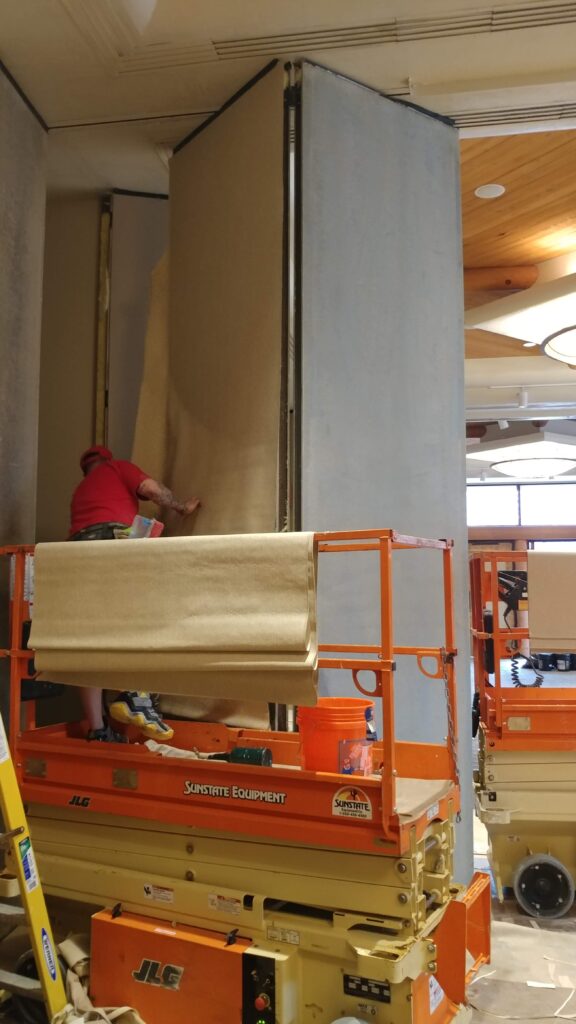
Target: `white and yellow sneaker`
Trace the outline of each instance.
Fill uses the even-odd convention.
[[[108,707],[108,712],[113,719],[119,722],[135,726],[147,737],[164,742],[171,739],[174,734],[173,729],[166,725],[155,708],[149,693],[137,691],[124,691],[118,695]]]

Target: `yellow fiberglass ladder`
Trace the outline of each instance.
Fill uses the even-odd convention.
[[[50,1020],[67,1005],[67,1000],[42,889],[37,869],[23,804],[3,723],[0,715],[0,805],[5,831],[0,837],[0,842],[10,855],[11,868],[16,876],[22,905],[0,902],[0,920],[15,924],[27,922],[38,975],[37,979],[0,969],[0,987],[19,996],[44,1002]]]

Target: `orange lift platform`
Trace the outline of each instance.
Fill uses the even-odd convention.
[[[530,591],[527,552],[477,551],[470,560],[471,615],[476,703],[479,719],[479,766],[476,775],[476,809],[490,836],[489,858],[501,902],[506,889],[512,889],[520,906],[533,917],[559,918],[568,912],[573,904],[576,875],[576,687],[548,685],[548,679],[528,664],[529,671],[520,670],[521,650],[528,654]],[[524,622],[508,624],[509,614],[504,618],[502,605],[507,603],[506,582],[515,572],[520,581],[512,612]],[[509,658],[512,667],[509,680],[502,663]]]
[[[86,743],[79,722],[37,727],[35,701],[21,699],[34,677],[33,654],[24,644],[33,588],[33,548],[3,548],[12,565],[10,642],[2,654],[10,659],[10,739],[43,882],[63,927],[70,904],[103,908],[92,917],[91,994],[101,1004],[132,1003],[149,1024],[184,1018],[194,1004],[196,1019],[211,1024],[233,1019],[246,1024],[332,1024],[343,1017],[380,1024],[437,1024],[469,1018],[465,992],[470,977],[489,957],[490,890],[488,877],[477,873],[466,891],[453,882],[454,825],[460,806],[457,747],[451,542],[403,536],[391,530],[318,533],[314,540],[321,559],[341,553],[371,552],[380,592],[380,631],[371,645],[320,642],[319,667],[350,673],[359,692],[376,703],[383,738],[374,745],[375,773],[362,777],[302,769],[299,733],[237,729],[217,724],[174,721],[173,747],[210,753],[265,746],[272,751],[272,767],[158,756],[134,741],[127,745]],[[395,551],[435,550],[441,562],[444,632],[437,646],[398,646],[393,639],[393,564]],[[444,744],[397,741],[394,723],[394,674],[397,660],[406,659],[446,699],[447,737]]]

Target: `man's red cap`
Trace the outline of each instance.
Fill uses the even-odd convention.
[[[105,461],[113,459],[113,453],[106,447],[99,445],[94,445],[82,453],[80,460],[80,466],[82,470],[91,462],[96,459],[104,460]]]

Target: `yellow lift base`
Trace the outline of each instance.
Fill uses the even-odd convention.
[[[503,901],[505,888],[512,888],[520,906],[532,916],[553,919],[567,914],[573,905],[576,877],[576,751],[514,751],[486,749],[484,735],[481,731],[481,748],[476,795],[477,814],[486,827],[490,838],[489,860],[495,880],[499,899]]]
[[[414,835],[409,853],[397,858],[307,848],[141,820],[125,820],[76,808],[63,809],[37,805],[30,809],[31,826],[56,928],[78,927],[79,902],[83,901],[87,924],[94,907],[106,907],[92,918],[92,964],[89,990],[94,1002],[130,1002],[149,1024],[165,1024],[168,1012],[183,1020],[192,1001],[201,1010],[202,1024],[217,1024],[238,1018],[243,1005],[247,1024],[329,1024],[343,1016],[379,1024],[462,1024],[469,1019],[465,991],[471,973],[489,957],[490,889],[488,875],[477,875],[466,891],[452,883],[453,820],[431,822],[421,840]]]

